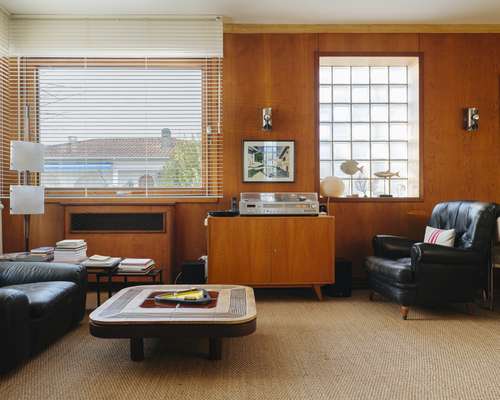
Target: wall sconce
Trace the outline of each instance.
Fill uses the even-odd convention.
[[[474,132],[478,130],[479,126],[479,110],[476,108],[471,108],[466,108],[463,110],[464,118],[464,129],[469,132]]]
[[[262,130],[264,131],[268,131],[268,132],[272,130],[272,108],[268,107],[262,109]]]

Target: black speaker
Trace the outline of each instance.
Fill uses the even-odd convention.
[[[341,258],[336,258],[335,263],[335,283],[331,285],[327,285],[325,288],[325,292],[328,296],[335,297],[350,297],[352,293],[352,264],[349,260]]]
[[[205,277],[205,262],[202,260],[198,260],[194,261],[186,261],[182,264],[181,271],[176,278],[175,281],[176,284],[203,284],[206,282]]]

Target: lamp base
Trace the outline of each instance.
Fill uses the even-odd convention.
[[[29,252],[30,250],[29,237],[30,231],[29,233],[30,227],[30,216],[29,214],[25,214],[24,217],[24,250],[25,252]]]

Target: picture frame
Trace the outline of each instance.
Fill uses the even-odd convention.
[[[243,182],[264,182],[283,183],[295,181],[295,142],[292,140],[243,140]]]

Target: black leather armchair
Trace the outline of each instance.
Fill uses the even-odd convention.
[[[83,319],[85,312],[86,288],[87,279],[85,268],[76,265],[66,264],[26,262],[0,262],[0,372],[5,372],[15,367],[28,357],[38,352],[51,342],[66,332]]]
[[[439,245],[423,243],[401,237],[388,235],[376,235],[373,240],[374,255],[366,258],[365,265],[368,271],[369,283],[371,290],[370,298],[373,299],[373,292],[377,292],[401,304],[401,316],[406,319],[410,305],[433,305],[456,302],[470,303],[474,300],[480,290],[486,288],[491,248],[497,211],[496,204],[467,201],[457,201],[436,204],[428,225],[440,229],[456,229],[455,247],[447,247]]]

